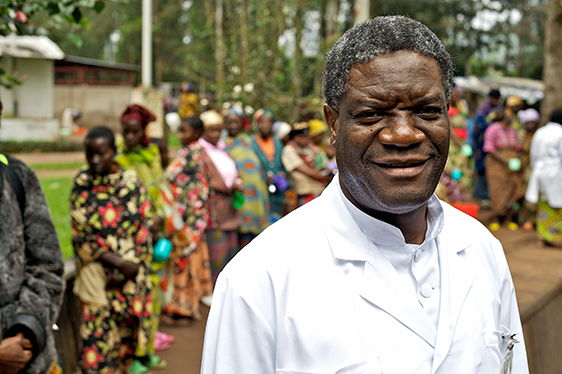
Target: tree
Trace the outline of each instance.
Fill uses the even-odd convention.
[[[546,25],[545,54],[544,76],[543,81],[545,85],[544,94],[544,98],[541,103],[542,123],[546,122],[551,112],[562,105],[562,87],[560,83],[562,80],[562,1],[558,0],[550,0],[548,4],[547,20]]]

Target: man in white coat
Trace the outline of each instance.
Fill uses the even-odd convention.
[[[427,27],[406,17],[394,16],[371,19],[352,28],[337,41],[327,57],[324,74],[325,118],[330,127],[332,144],[336,150],[339,173],[321,196],[274,224],[240,252],[219,276],[207,325],[201,373],[292,373],[405,373],[474,374],[529,373],[520,320],[511,276],[501,245],[480,223],[437,199],[433,193],[446,163],[449,141],[448,105],[453,85],[454,66],[442,43]]]

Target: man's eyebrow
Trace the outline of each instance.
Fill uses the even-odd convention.
[[[425,97],[415,101],[415,104],[418,105],[423,105],[432,103],[437,102],[443,102],[442,96],[438,95],[435,96]]]

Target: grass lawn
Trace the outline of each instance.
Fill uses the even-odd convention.
[[[41,178],[40,183],[51,211],[51,215],[57,232],[64,259],[72,258],[74,254],[71,242],[70,226],[69,203],[70,192],[72,188],[73,178],[69,177],[67,178]]]
[[[84,162],[74,162],[72,163],[59,163],[37,164],[32,164],[28,165],[31,169],[36,170],[53,170],[58,169],[56,170],[65,169],[77,169],[87,164]]]

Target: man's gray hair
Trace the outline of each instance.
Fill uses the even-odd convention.
[[[448,102],[454,85],[453,81],[455,69],[449,54],[437,36],[426,26],[405,16],[381,16],[361,23],[353,27],[337,40],[327,56],[323,76],[323,92],[325,102],[335,110],[339,110],[339,102],[341,97],[347,90],[348,73],[352,65],[367,63],[379,55],[405,50],[410,50],[435,59],[440,67],[442,74],[442,80]]]

